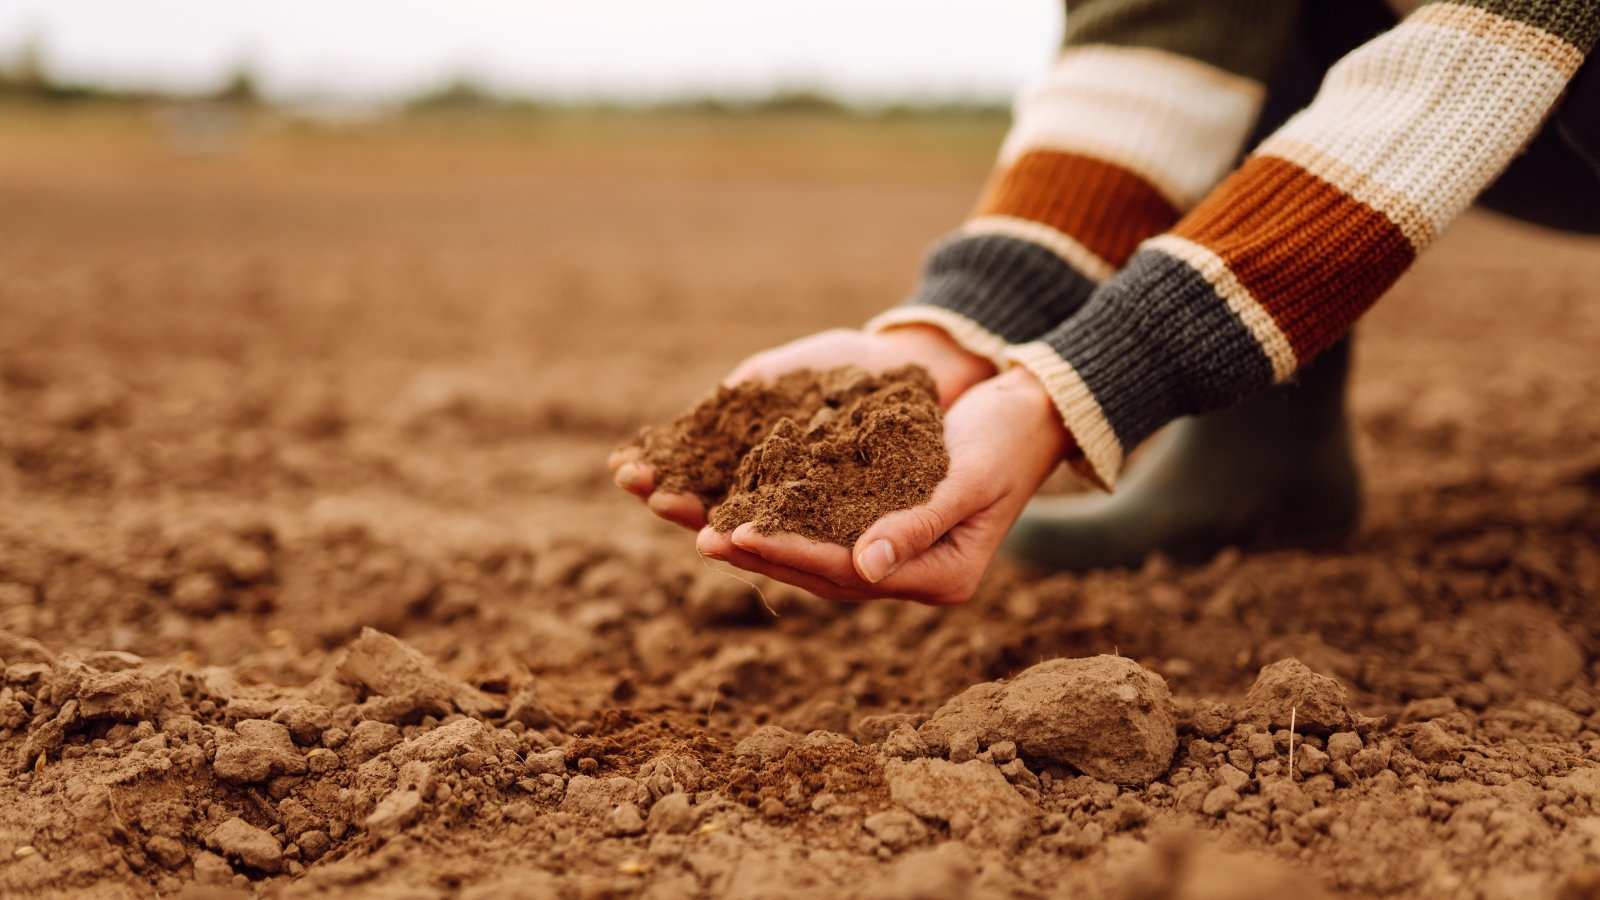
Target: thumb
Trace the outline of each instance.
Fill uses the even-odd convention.
[[[732,388],[746,381],[755,380],[755,368],[750,361],[744,361],[720,381],[722,387]]]
[[[926,504],[894,512],[879,519],[857,540],[852,552],[853,564],[857,574],[867,583],[877,583],[911,560],[925,552],[953,528],[992,502],[983,488],[983,479],[963,478],[952,468]]]

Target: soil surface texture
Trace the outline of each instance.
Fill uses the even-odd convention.
[[[1040,577],[998,561],[969,605],[826,603],[781,585],[706,569],[685,531],[656,519],[609,482],[605,454],[643,421],[665,421],[750,352],[877,313],[905,294],[927,240],[959,220],[981,186],[1000,126],[812,118],[461,122],[306,129],[249,120],[214,154],[191,156],[168,118],[81,109],[41,118],[0,109],[0,775],[0,896],[378,898],[1589,897],[1600,883],[1600,413],[1600,245],[1471,214],[1425,255],[1358,333],[1352,406],[1369,501],[1362,532],[1336,550],[1225,553],[1202,566]],[[742,451],[681,469],[685,489],[716,491],[766,435],[741,431]],[[811,460],[810,426],[837,441],[845,403],[831,423],[795,415],[782,453],[760,453]],[[909,414],[894,439],[932,422]]]
[[[720,388],[669,425],[644,428],[637,440],[642,460],[655,468],[660,491],[694,493],[711,509],[710,524],[723,533],[749,522],[764,533],[786,532],[850,547],[874,521],[889,513],[924,503],[943,478],[949,462],[942,439],[942,418],[933,381],[921,366],[908,366],[875,376],[851,366],[820,373],[804,370],[785,374],[771,384],[752,382]]]

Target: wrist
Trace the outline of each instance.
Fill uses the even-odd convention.
[[[903,349],[909,357],[917,360],[927,368],[939,387],[941,398],[948,402],[975,385],[994,376],[997,370],[993,362],[964,348],[943,329],[935,325],[919,323],[905,323],[888,326],[877,336],[887,343]]]
[[[1058,460],[1075,455],[1078,451],[1076,442],[1063,420],[1045,386],[1032,372],[1020,366],[1013,366],[990,381],[996,391],[1006,395],[1017,407],[1017,414],[1028,426],[1030,433],[1039,435],[1039,447],[1048,451],[1051,459]]]

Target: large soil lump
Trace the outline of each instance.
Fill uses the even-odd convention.
[[[1029,668],[1010,681],[978,684],[945,703],[920,730],[930,746],[948,748],[974,738],[986,744],[1013,740],[1021,754],[1036,763],[1066,765],[1104,782],[1145,785],[1167,771],[1177,746],[1176,713],[1165,681],[1131,660],[1105,654],[1091,658],[1050,660]]]
[[[1262,668],[1244,700],[1246,709],[1265,720],[1273,728],[1293,728],[1300,732],[1325,735],[1364,723],[1365,719],[1350,712],[1347,690],[1336,679],[1315,672],[1297,659],[1287,658]]]

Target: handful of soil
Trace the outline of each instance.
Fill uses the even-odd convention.
[[[711,509],[710,524],[725,533],[748,521],[763,533],[788,532],[849,547],[875,521],[888,513],[925,503],[948,470],[948,455],[942,439],[942,417],[933,380],[923,368],[912,364],[875,377],[855,367],[787,373],[772,384],[749,382],[718,389],[669,425],[645,427],[632,444],[641,448],[641,460],[655,468],[658,491],[694,493]]]

